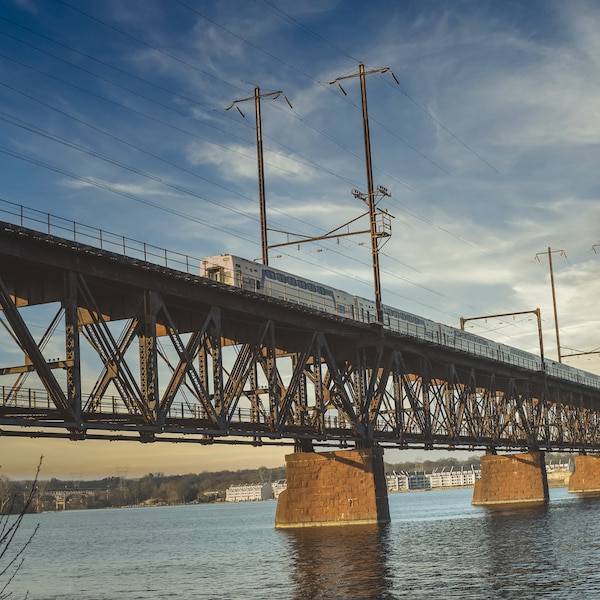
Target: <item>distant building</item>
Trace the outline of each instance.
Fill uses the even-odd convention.
[[[549,487],[564,487],[568,486],[570,477],[574,469],[574,464],[571,458],[568,463],[558,462],[557,463],[549,462],[546,466],[547,479]]]
[[[277,499],[282,491],[286,489],[287,485],[287,483],[286,479],[282,479],[272,483],[273,494],[275,499]]]
[[[461,466],[459,470],[452,467],[448,470],[445,468],[438,472],[437,469],[428,476],[432,487],[457,487],[470,486],[475,484],[476,480],[480,479],[481,475],[480,469],[475,469],[472,465],[468,470]]]
[[[408,475],[408,486],[410,490],[425,489],[431,488],[431,483],[429,478],[425,472],[416,472]]]
[[[387,485],[388,491],[394,491],[392,492],[403,491],[409,491],[408,475],[404,473],[398,473],[394,472],[386,475]]]
[[[226,491],[226,502],[232,502],[257,501],[272,499],[274,498],[274,492],[272,484],[268,482],[269,483],[255,484],[243,484],[230,486]]]
[[[388,491],[402,491],[471,486],[481,477],[480,470],[471,466],[470,469],[462,467],[456,470],[452,467],[447,471],[445,467],[440,471],[436,470],[431,473],[420,472],[408,473],[404,472],[398,473],[395,472],[386,476]]]
[[[574,466],[571,458],[568,463],[564,463],[560,461],[556,463],[551,461],[546,464],[546,469],[547,473],[559,471],[574,471]]]

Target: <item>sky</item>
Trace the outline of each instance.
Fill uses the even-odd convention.
[[[548,250],[552,259],[561,352],[567,364],[600,374],[599,342],[600,208],[597,160],[600,140],[600,5],[592,1],[454,1],[230,0],[0,0],[0,221],[18,205],[198,258],[228,252],[253,260],[261,257],[254,94],[260,92],[269,245],[296,239],[288,234],[320,236],[364,214],[366,205],[351,192],[367,190],[359,78],[350,77],[335,85],[328,82],[357,74],[364,63],[374,184],[389,190],[377,205],[392,215],[392,235],[380,251],[382,302],[457,328],[460,319],[512,313],[525,314],[468,321],[468,331],[533,352],[538,352],[537,321],[529,312],[540,307],[546,357],[558,358]],[[138,475],[282,465],[288,450],[129,444],[0,438],[0,474],[25,477],[43,453],[45,476]],[[374,297],[369,238],[359,235],[269,250],[270,265],[370,298]],[[0,345],[5,352],[6,332],[0,327]],[[369,227],[363,216],[356,231]],[[399,451],[386,459],[402,460]]]

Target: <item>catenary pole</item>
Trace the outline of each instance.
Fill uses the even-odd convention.
[[[564,250],[552,250],[550,246],[547,249],[547,253],[549,262],[549,267],[551,286],[554,316],[556,338],[557,348],[558,362],[562,364],[562,358],[560,342],[558,318],[555,287],[552,258],[552,254],[558,252],[560,255],[565,256]],[[535,255],[535,259],[539,261],[539,256],[546,253],[546,252],[540,252]]]
[[[259,86],[255,86],[254,95],[244,98],[235,100],[224,110],[229,110],[235,107],[242,117],[246,117],[237,104],[248,101],[254,100],[255,109],[256,139],[258,171],[259,206],[260,216],[261,240],[261,256],[263,265],[268,265],[268,248],[267,229],[266,206],[265,180],[262,135],[261,108],[261,99],[266,98],[276,99],[282,94],[282,90],[261,94]],[[284,94],[283,97],[291,109],[291,104]]]
[[[377,73],[385,73],[389,71],[396,83],[398,81],[388,67],[366,71],[363,63],[359,63],[359,73],[340,77],[327,83],[331,84],[336,83],[344,94],[346,94],[339,82],[345,79],[360,77],[362,112],[367,185],[367,201],[370,223],[371,250],[374,279],[374,287],[376,314],[377,323],[383,323],[383,311],[379,259],[379,234],[376,221],[376,204],[373,180],[370,136],[367,100],[366,75]]]

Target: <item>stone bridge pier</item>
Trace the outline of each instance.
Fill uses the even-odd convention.
[[[491,453],[481,457],[481,479],[475,483],[472,504],[490,507],[508,504],[543,504],[549,500],[547,477],[543,451],[531,451],[527,453],[497,456]],[[574,457],[574,470],[569,479],[568,492],[586,495],[600,495],[600,456],[579,455]]]
[[[287,488],[279,495],[275,521],[275,528],[285,528],[361,524],[381,524],[388,523],[390,519],[382,448],[370,448],[323,452],[312,452],[300,451],[286,456]]]
[[[529,452],[507,455],[498,455],[489,453],[481,457],[480,461],[481,469],[481,477],[475,484],[472,500],[473,505],[494,507],[496,506],[522,504],[544,504],[548,502],[549,496],[547,477],[543,451],[529,451]]]
[[[575,469],[570,478],[568,489],[569,493],[573,493],[593,495],[600,495],[600,456],[582,455],[574,456],[574,465]]]
[[[290,528],[358,524],[386,524],[390,519],[382,449],[377,447],[316,453],[305,449],[286,456],[287,488],[279,496],[275,521],[275,528]],[[512,505],[545,505],[549,500],[549,494],[544,452],[537,449],[522,453],[499,455],[489,453],[481,457],[481,478],[475,482],[471,504],[490,508]],[[569,480],[569,493],[600,495],[600,456],[579,455],[574,458],[575,470]]]

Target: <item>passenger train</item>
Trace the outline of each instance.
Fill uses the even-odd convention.
[[[205,257],[201,262],[201,276],[248,291],[263,294],[292,303],[359,321],[367,323],[376,321],[376,310],[374,302],[322,284],[229,254]],[[535,371],[542,371],[541,358],[537,355],[484,338],[453,327],[435,322],[399,309],[383,305],[384,328],[407,336],[449,347]],[[600,376],[545,358],[545,369],[547,374],[600,389]]]

